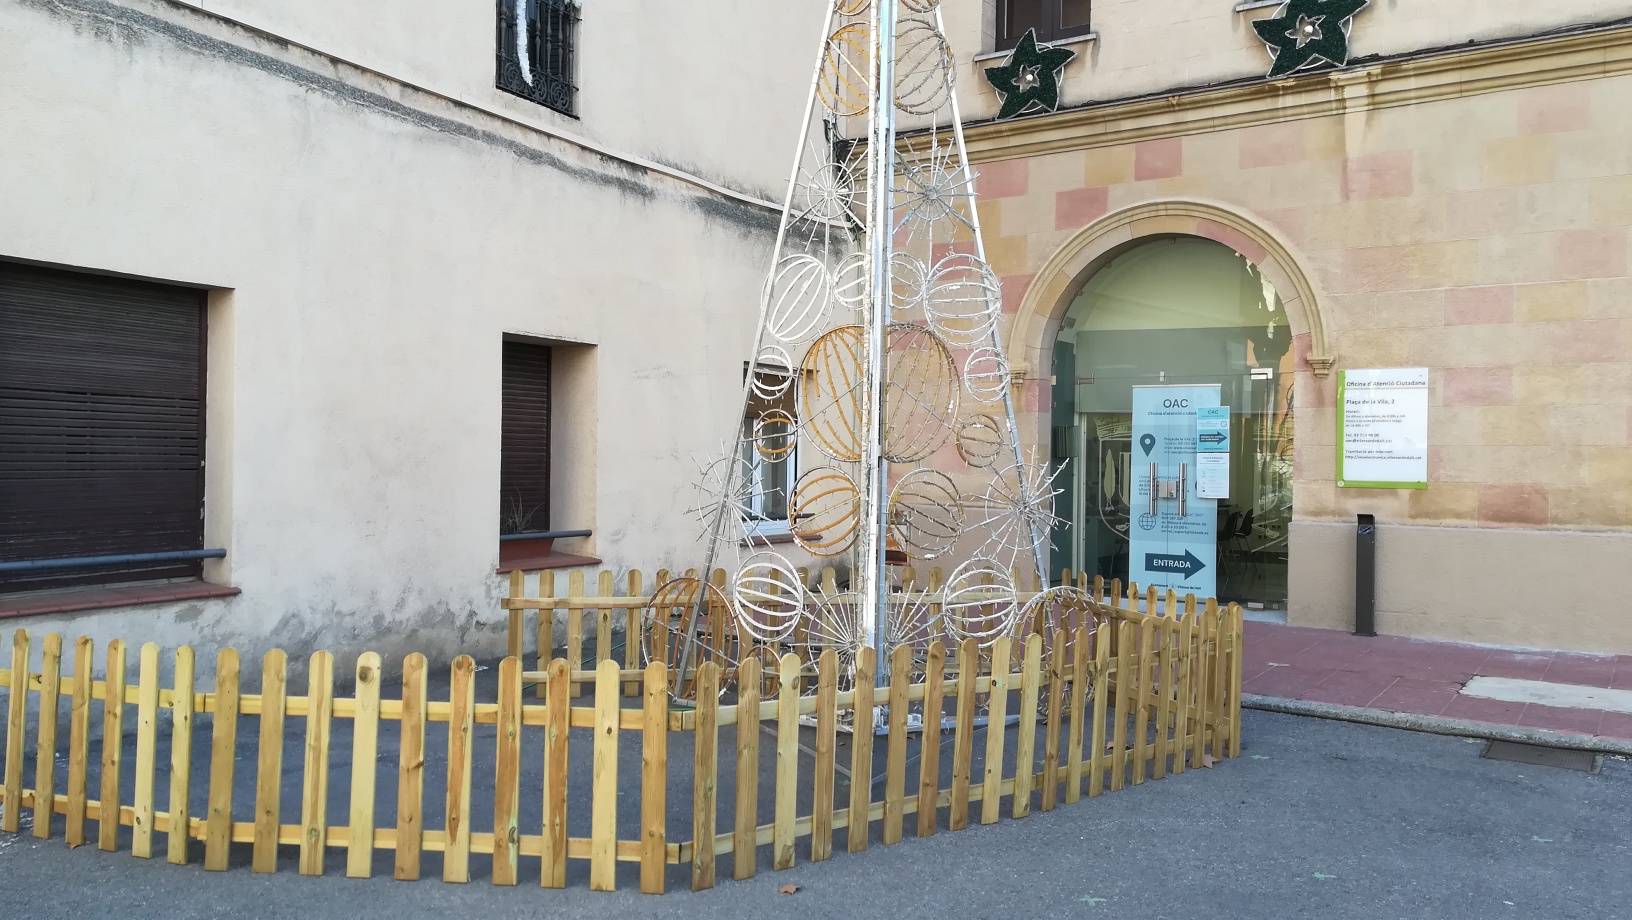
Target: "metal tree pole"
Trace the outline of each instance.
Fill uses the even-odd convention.
[[[871,287],[867,314],[866,413],[864,459],[866,483],[861,558],[861,632],[875,651],[880,677],[887,674],[888,599],[889,585],[886,564],[888,462],[885,457],[883,432],[887,366],[887,345],[892,291],[891,266],[893,256],[891,187],[896,164],[895,136],[896,118],[894,94],[897,9],[893,0],[874,2],[872,87],[870,107],[868,240]]]

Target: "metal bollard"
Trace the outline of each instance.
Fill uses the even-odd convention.
[[[1376,535],[1375,516],[1360,513],[1357,517],[1356,547],[1354,636],[1376,637],[1375,610]]]

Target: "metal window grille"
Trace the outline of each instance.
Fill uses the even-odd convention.
[[[497,0],[497,87],[511,93],[568,115],[576,115],[576,87],[575,79],[576,37],[580,6],[570,0]]]

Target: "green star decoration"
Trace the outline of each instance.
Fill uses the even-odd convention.
[[[1076,55],[1075,51],[1038,45],[1034,30],[1028,30],[1003,66],[987,68],[985,74],[988,81],[1004,99],[998,119],[1011,118],[1033,110],[1051,112],[1058,108],[1061,71]]]
[[[1283,76],[1324,61],[1339,66],[1345,65],[1349,56],[1349,31],[1351,18],[1368,5],[1370,0],[1288,0],[1277,16],[1253,22],[1254,29],[1274,55],[1274,62],[1269,74],[1270,79]]]

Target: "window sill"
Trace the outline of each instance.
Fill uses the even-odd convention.
[[[1238,13],[1245,12],[1257,9],[1282,6],[1287,0],[1243,0],[1243,2],[1238,2],[1234,7],[1234,11]]]
[[[242,592],[239,588],[196,581],[115,587],[74,588],[66,590],[24,595],[0,596],[0,618],[7,618],[55,614],[235,596]]]
[[[557,552],[550,552],[542,555],[519,556],[502,561],[496,570],[496,574],[506,574],[516,571],[527,571],[600,565],[603,561],[597,557],[579,555]]]
[[[1097,32],[1090,32],[1083,35],[1069,37],[1051,42],[1039,43],[1048,47],[1058,47],[1095,42],[1098,38]],[[1013,49],[1006,49],[980,53],[973,56],[972,61],[979,62],[990,60],[1005,59],[1013,53]],[[1285,0],[1276,0],[1277,4]]]

